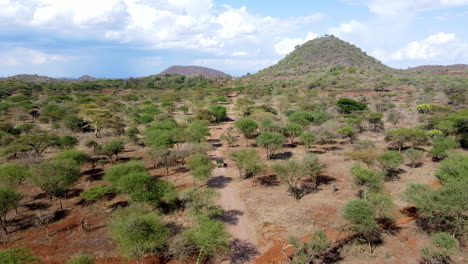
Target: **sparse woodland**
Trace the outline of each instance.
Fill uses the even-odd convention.
[[[468,77],[391,69],[351,45],[332,36],[311,41],[299,47],[279,63],[256,74],[235,78],[211,78],[170,74],[139,78],[80,81],[25,78],[0,78],[0,208],[0,263],[121,263],[124,259],[137,263],[207,263],[380,263],[448,263],[462,263],[466,258],[468,199]],[[221,193],[226,183],[237,192],[246,211],[226,210]],[[236,215],[247,218],[252,240],[242,246],[235,238]]]

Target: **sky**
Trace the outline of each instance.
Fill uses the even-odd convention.
[[[445,65],[468,62],[468,0],[255,0],[0,0],[0,77],[22,74],[36,74],[54,77],[78,77],[85,75],[113,78],[140,77],[158,73],[173,65],[195,65],[208,67],[223,71],[233,76],[241,76],[247,73],[253,73],[274,64],[294,49],[296,45],[326,34],[334,35],[357,46],[391,67],[405,68],[429,64]]]

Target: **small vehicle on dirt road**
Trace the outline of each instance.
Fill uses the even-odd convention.
[[[216,162],[218,168],[225,167],[227,167],[227,165],[224,161],[223,159],[217,159]]]

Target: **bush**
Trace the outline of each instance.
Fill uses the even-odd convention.
[[[94,264],[94,258],[92,256],[86,255],[79,255],[81,256],[74,257],[70,260],[65,263],[67,264]]]
[[[10,248],[2,251],[0,251],[0,264],[23,264],[38,263],[40,262],[39,258],[33,256],[30,251],[29,249],[21,248]]]
[[[453,154],[443,161],[441,163],[436,173],[436,177],[438,177],[442,183],[456,182],[466,180],[468,177],[468,154]]]
[[[124,151],[125,147],[125,143],[119,140],[112,140],[112,141],[106,144],[102,145],[99,146],[98,151],[99,153],[104,155],[108,157],[110,161],[115,163],[118,159],[119,157],[118,155]],[[115,159],[113,158],[115,155]]]
[[[270,133],[264,132],[259,135],[256,140],[258,146],[262,147],[266,149],[267,159],[271,159],[274,154],[277,150],[281,148],[284,142],[284,138],[282,135],[274,133]]]
[[[460,147],[460,144],[451,138],[447,137],[438,137],[433,140],[433,147],[431,151],[435,159],[442,159],[447,158],[451,149]]]
[[[209,156],[205,154],[194,154],[189,157],[189,161],[187,162],[187,166],[191,171],[191,173],[195,180],[202,182],[206,180],[211,176],[214,165],[213,165]]]
[[[457,236],[465,234],[466,220],[465,214],[468,209],[468,204],[464,201],[468,201],[468,192],[465,191],[468,187],[468,180],[464,174],[465,179],[461,181],[456,181],[445,183],[443,187],[438,189],[433,189],[426,185],[416,184],[409,184],[404,194],[405,199],[414,204],[417,209],[420,220],[420,226],[429,231],[444,231],[452,233]]]
[[[371,192],[378,192],[382,189],[383,185],[383,175],[373,170],[360,167],[355,167],[351,170],[353,177],[354,175],[354,184],[360,187],[364,197],[366,196],[366,193]]]
[[[104,186],[100,185],[98,186],[94,186],[80,193],[80,197],[85,200],[88,201],[95,201],[99,200],[105,196],[111,193],[113,191],[108,186]]]
[[[360,199],[356,199],[348,202],[345,206],[343,213],[343,217],[350,222],[350,230],[355,232],[363,238],[369,243],[371,252],[372,252],[372,242],[380,239],[379,234],[380,236],[379,229],[377,223],[375,219],[375,211],[372,205],[368,201]]]
[[[9,187],[15,187],[21,184],[24,180],[30,176],[30,171],[28,166],[19,164],[11,163],[7,163],[9,164],[4,164],[0,165],[0,186]]]
[[[140,258],[149,253],[158,253],[163,249],[169,236],[169,230],[156,212],[149,211],[140,206],[134,205],[130,205],[129,207],[121,208],[114,212],[111,219],[110,228],[113,239],[119,244],[119,249],[125,256],[135,258]]]
[[[348,114],[353,113],[351,112],[359,111],[363,110],[367,108],[367,105],[363,103],[346,98],[342,98],[338,100],[336,104],[339,108],[341,113]]]
[[[410,148],[404,152],[405,156],[409,159],[411,167],[414,168],[420,161],[423,156],[424,152],[420,150],[415,150],[417,149]]]
[[[71,160],[75,161],[78,165],[82,165],[88,161],[89,157],[90,156],[81,151],[74,149],[67,149],[69,150],[64,150],[54,155],[53,158],[55,160]]]
[[[234,123],[237,128],[242,132],[247,139],[252,137],[253,135],[256,131],[258,127],[257,123],[252,119],[250,118],[242,118]]]
[[[423,248],[422,251],[424,259],[424,263],[450,263],[450,255],[455,253],[455,252],[458,247],[458,241],[449,234],[445,232],[440,232],[435,234],[434,234],[431,242],[431,246],[428,248]]]
[[[377,160],[379,164],[382,169],[387,175],[391,174],[397,170],[398,166],[402,164],[404,162],[404,158],[402,154],[396,151],[387,150],[377,158]]]
[[[300,143],[304,145],[308,150],[311,146],[316,140],[316,138],[314,134],[309,132],[303,132],[299,137]]]

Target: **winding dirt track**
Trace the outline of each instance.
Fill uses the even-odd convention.
[[[257,243],[256,231],[253,223],[249,218],[244,202],[242,201],[238,191],[239,185],[237,174],[231,162],[226,169],[223,167],[214,169],[212,177],[210,180],[210,185],[217,189],[220,194],[218,204],[224,209],[224,219],[227,225],[227,230],[232,236],[232,243],[231,247],[236,246],[246,248],[244,247],[255,248]],[[233,126],[233,121],[229,121],[213,127],[211,129],[210,141],[217,143],[223,133],[227,131],[230,126]],[[228,148],[223,144],[210,153],[211,158],[222,158],[226,161],[229,156]],[[251,259],[245,256],[231,256],[231,261],[226,263],[250,263]],[[229,118],[234,119],[231,113],[232,105],[228,105],[228,114]],[[245,261],[239,261],[241,258],[245,258]],[[244,252],[238,252],[242,255]]]

